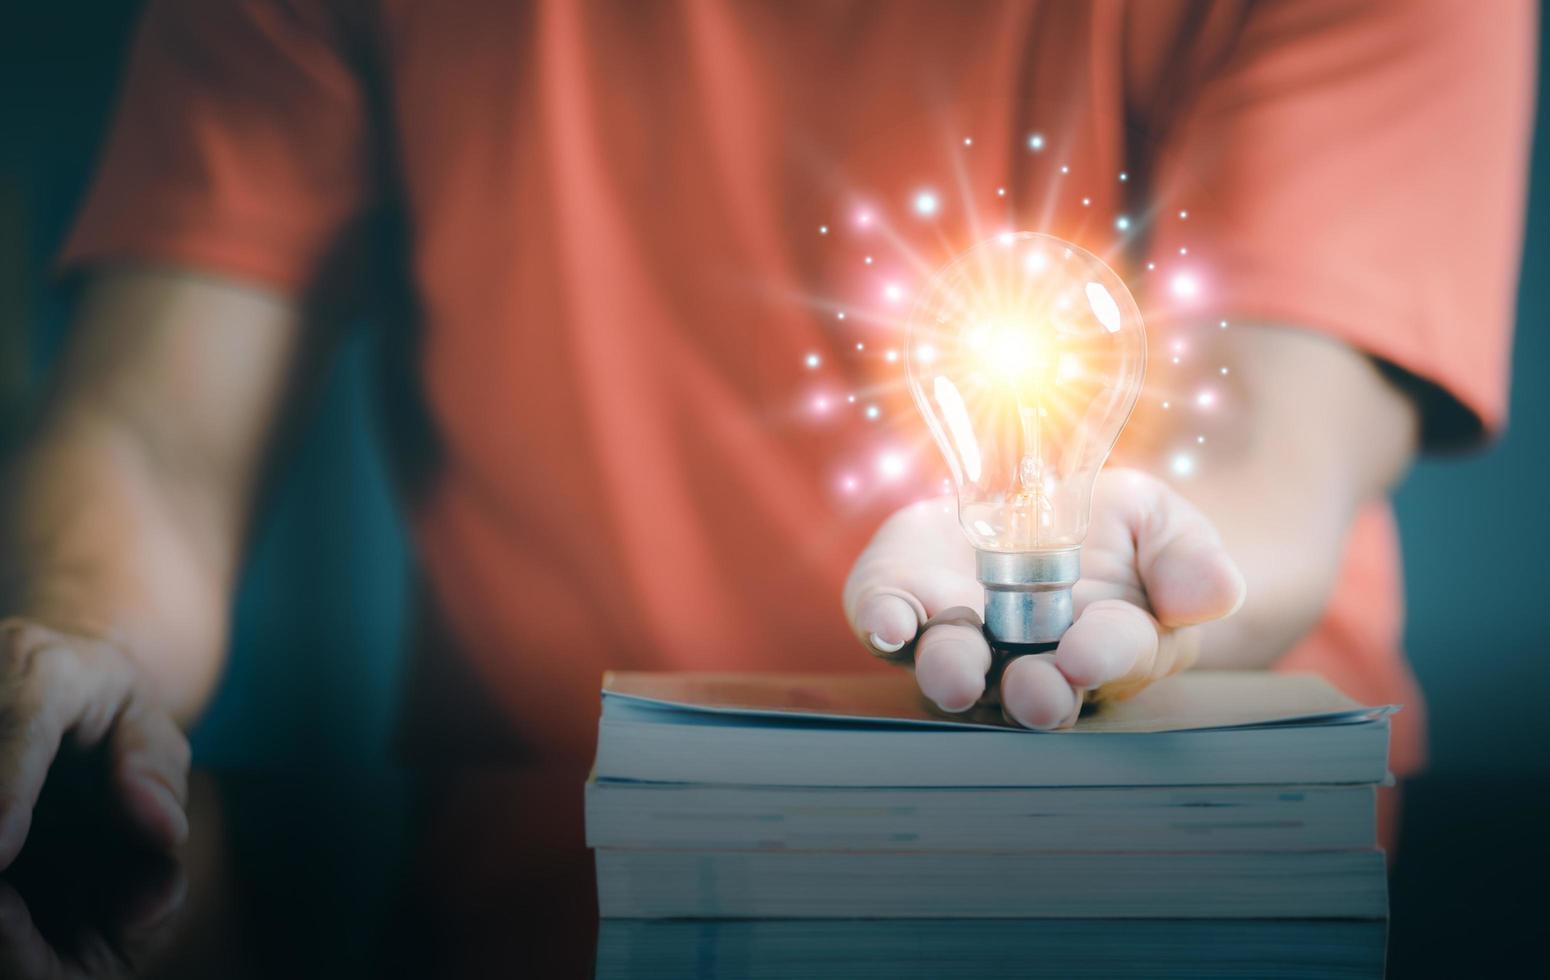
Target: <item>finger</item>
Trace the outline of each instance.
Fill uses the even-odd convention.
[[[153,845],[167,849],[175,847],[186,840],[189,828],[185,811],[190,753],[186,738],[166,714],[148,707],[143,700],[135,698],[122,713],[111,735],[114,785],[131,826]]]
[[[973,707],[985,691],[986,676],[992,664],[990,647],[984,637],[979,614],[968,607],[956,607],[934,617],[923,632],[915,650],[915,675],[922,693],[946,712],[959,713]]]
[[[1100,599],[1090,603],[1062,637],[1054,653],[1054,664],[1076,690],[1089,690],[1133,676],[1150,674],[1155,662],[1159,644],[1158,625],[1153,617],[1132,603],[1118,599]]]
[[[897,652],[914,639],[926,622],[940,613],[958,607],[977,608],[982,601],[982,589],[975,578],[945,567],[890,561],[859,566],[853,577],[855,581],[851,621],[858,636],[880,653],[889,654]]]
[[[98,655],[99,651],[64,642],[57,634],[35,627],[19,627],[2,632],[5,683],[0,728],[0,870],[8,866],[19,852],[31,828],[32,812],[65,732],[74,729],[85,745],[100,739],[129,695],[131,674],[122,657]],[[90,666],[83,665],[83,656],[91,659]]]
[[[1159,632],[1156,654],[1149,666],[1140,665],[1130,674],[1105,685],[1092,692],[1092,700],[1117,701],[1132,697],[1152,683],[1186,669],[1194,664],[1199,654],[1199,627],[1185,627],[1175,630],[1163,630]]]
[[[1133,560],[1150,608],[1164,628],[1190,625],[1225,617],[1240,607],[1245,595],[1244,579],[1210,522],[1193,505],[1159,479],[1136,471],[1117,471],[1101,485],[1101,505],[1093,509],[1104,527],[1095,526],[1096,537],[1134,551]]]
[[[1068,727],[1075,722],[1083,699],[1057,667],[1053,654],[1034,654],[1020,657],[1007,664],[1001,682],[1001,697],[1004,713],[1014,722],[1028,728],[1049,729]]]
[[[24,901],[9,883],[0,880],[0,976],[23,978],[41,978],[61,976],[65,969],[50,946],[38,931]]]

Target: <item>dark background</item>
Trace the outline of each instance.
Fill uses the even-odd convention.
[[[1528,839],[1542,856],[1544,785],[1550,773],[1550,657],[1547,648],[1550,448],[1550,349],[1544,325],[1550,306],[1550,148],[1546,147],[1543,80],[1521,285],[1510,427],[1504,439],[1480,454],[1421,462],[1396,497],[1406,557],[1407,647],[1431,706],[1431,769],[1407,805],[1406,849],[1442,857],[1428,869],[1427,890],[1452,894],[1404,917],[1405,889],[1396,889],[1396,935],[1461,929],[1480,888],[1493,889],[1511,874],[1487,874],[1481,855],[1503,858]],[[387,765],[404,660],[413,568],[384,467],[373,383],[377,339],[363,323],[348,334],[318,403],[263,515],[241,584],[230,664],[218,698],[194,737],[197,759],[208,767],[282,766],[351,772]],[[138,4],[66,0],[7,15],[0,31],[0,449],[13,439],[63,334],[67,309],[47,270],[90,175],[98,140],[111,109],[124,46]],[[1537,886],[1520,882],[1510,894],[1528,897]]]

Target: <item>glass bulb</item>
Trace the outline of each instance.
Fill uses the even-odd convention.
[[[993,639],[1010,645],[1057,641],[1071,621],[1071,588],[1078,576],[1080,548],[1088,530],[1093,484],[1139,396],[1146,364],[1145,327],[1134,299],[1122,279],[1098,257],[1054,236],[1029,232],[1001,234],[962,253],[932,278],[910,316],[907,361],[910,390],[947,462],[957,488],[959,524],[978,553],[979,576],[986,587],[986,626]]]

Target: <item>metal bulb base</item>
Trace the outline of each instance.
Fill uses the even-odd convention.
[[[1011,645],[1043,644],[1057,642],[1073,621],[1072,590],[1080,574],[1080,547],[1055,551],[1008,553],[977,551],[977,577],[985,589],[984,625],[992,642]]]

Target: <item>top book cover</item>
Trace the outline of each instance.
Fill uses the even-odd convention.
[[[956,729],[1029,731],[1005,722],[997,706],[984,704],[964,714],[950,715],[940,712],[920,695],[912,675],[902,671],[893,674],[815,675],[658,672],[608,672],[603,681],[603,697],[688,711],[742,717],[769,717],[795,721],[900,724]],[[1396,705],[1366,706],[1346,697],[1317,675],[1238,671],[1191,671],[1160,681],[1128,700],[1099,702],[1086,707],[1072,729],[1054,734],[1119,733],[1140,734],[1344,722],[1383,717],[1398,709]]]

